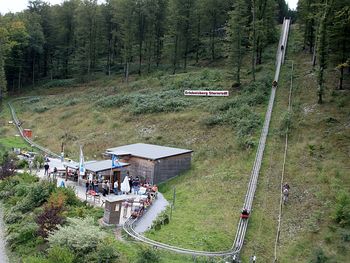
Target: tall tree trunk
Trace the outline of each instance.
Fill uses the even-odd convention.
[[[34,53],[32,64],[32,85],[34,88],[35,82],[35,55]]]
[[[20,92],[21,82],[21,75],[22,67],[20,64],[18,75],[18,94]]]
[[[256,58],[255,52],[256,46],[256,31],[255,22],[256,18],[255,13],[255,0],[252,0],[252,10],[253,22],[252,20],[253,28],[253,32],[252,55],[252,73],[253,81],[255,81],[255,76]]]
[[[178,36],[176,33],[174,47],[174,51],[173,66],[173,73],[174,75],[176,71],[177,57],[178,41]]]
[[[215,60],[215,37],[216,21],[216,14],[213,20],[212,26],[211,41],[211,54],[212,60]]]
[[[199,55],[200,39],[200,24],[201,20],[199,15],[197,23],[197,36],[196,43],[197,41],[196,46],[196,64],[198,64],[199,59]]]
[[[341,90],[343,89],[343,82],[344,68],[342,65],[340,68],[340,73],[339,82],[338,89]]]

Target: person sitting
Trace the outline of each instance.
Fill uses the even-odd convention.
[[[241,215],[242,216],[240,217],[245,219],[249,217],[249,212],[245,207],[242,211]]]
[[[283,189],[285,189],[289,190],[290,188],[289,184],[287,183],[286,183],[283,185]]]

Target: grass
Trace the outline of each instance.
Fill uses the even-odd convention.
[[[333,86],[334,78],[329,71],[327,78],[327,88],[324,105],[317,105],[315,73],[310,72],[312,58],[298,52],[292,52],[287,56],[294,61],[293,114],[291,121],[293,127],[290,133],[285,175],[285,181],[291,185],[290,202],[283,210],[281,235],[277,253],[280,262],[318,262],[317,257],[329,258],[325,262],[345,262],[349,256],[350,243],[343,241],[341,233],[346,233],[346,229],[337,225],[333,219],[336,203],[336,196],[338,191],[344,191],[349,192],[348,161],[347,148],[349,144],[348,128],[344,125],[347,121],[349,110],[349,103],[339,108],[338,103],[346,98],[349,102],[349,93],[345,91],[345,97],[334,96]],[[273,249],[275,240],[279,200],[279,189],[284,147],[284,141],[280,134],[287,108],[290,73],[290,60],[283,68],[271,122],[270,130],[254,206],[254,210],[248,231],[247,242],[242,255],[246,261],[251,254],[256,254],[261,262],[270,262],[274,258]],[[298,36],[293,29],[290,39],[291,46],[298,40]]]
[[[175,209],[169,224],[156,231],[152,230],[146,234],[153,239],[187,248],[216,251],[228,249],[232,244],[241,207],[255,155],[255,147],[242,150],[239,121],[248,119],[243,108],[248,108],[252,114],[262,120],[266,110],[266,95],[263,90],[250,94],[247,90],[250,74],[248,70],[243,70],[243,84],[240,90],[230,88],[233,81],[228,71],[223,68],[192,68],[189,72],[170,75],[156,73],[149,76],[132,76],[129,85],[119,79],[107,78],[72,88],[60,87],[40,90],[40,100],[16,102],[15,106],[21,119],[25,120],[25,126],[33,129],[37,141],[58,153],[63,140],[68,156],[77,159],[80,144],[84,145],[84,153],[88,160],[98,157],[106,148],[139,142],[186,148],[194,150],[192,169],[160,186],[160,190],[168,200],[172,200],[173,188],[176,187]],[[295,61],[293,101],[293,115],[286,116],[289,85],[290,62],[286,62],[281,73],[273,114],[253,210],[242,255],[245,263],[252,254],[257,254],[259,262],[269,262],[273,260],[273,250],[276,233],[280,180],[284,147],[283,129],[288,121],[292,124],[286,168],[285,179],[291,186],[290,202],[284,209],[278,257],[281,262],[312,262],[318,256],[334,258],[333,262],[345,262],[349,255],[348,230],[338,225],[333,218],[338,191],[349,192],[348,157],[349,137],[348,133],[349,93],[333,91],[334,73],[329,69],[324,105],[317,105],[315,73],[311,71],[310,57],[300,53],[300,36],[293,30],[290,39],[288,58]],[[183,98],[181,90],[190,89],[230,89],[231,98]],[[270,47],[264,58],[270,62],[262,66],[257,75],[260,80],[273,75],[275,47]],[[165,262],[191,262],[193,259],[161,251]],[[254,124],[249,140],[257,142],[261,126],[253,116],[248,124]],[[168,100],[167,93],[173,99],[184,104],[180,109],[162,103]],[[46,111],[39,113],[35,112],[35,107],[47,107]],[[132,243],[130,250],[134,252],[140,248]],[[125,244],[124,250],[129,250],[129,244]],[[37,95],[34,90],[27,95]],[[241,110],[243,115],[236,115]]]

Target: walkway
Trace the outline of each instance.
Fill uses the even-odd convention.
[[[142,233],[146,231],[151,228],[153,222],[162,211],[164,211],[169,203],[163,196],[162,194],[158,192],[157,199],[155,199],[152,205],[139,221],[135,230],[139,233]],[[59,187],[63,181],[66,187],[72,187],[75,191],[77,197],[82,201],[86,201],[86,190],[85,186],[79,186],[77,182],[74,182],[70,180],[66,181],[65,182],[65,178],[57,177],[57,186]],[[107,199],[111,201],[123,199],[129,199],[133,198],[137,200],[141,197],[133,194],[123,195],[118,195],[110,194],[105,197],[101,196],[101,202],[94,203],[92,199],[87,199],[88,203],[94,206],[101,207],[104,202]],[[49,163],[51,172],[55,166],[59,171],[64,169],[60,159],[51,158]],[[33,172],[40,178],[43,179],[47,179],[47,176],[44,175],[44,169],[40,169],[36,174],[34,170]],[[120,223],[124,223],[123,221]]]

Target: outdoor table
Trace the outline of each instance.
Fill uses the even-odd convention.
[[[89,197],[94,199],[94,204],[96,201],[96,199],[99,203],[101,199],[99,194],[97,193],[93,190],[88,190],[90,191],[86,192],[86,201]]]

